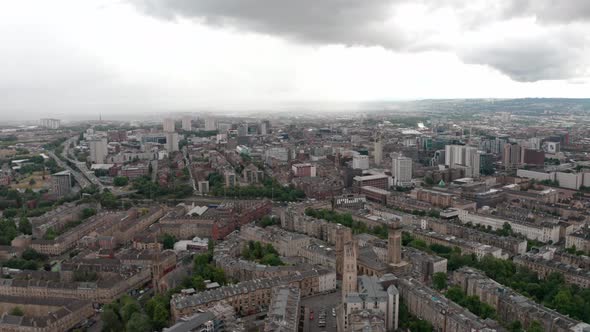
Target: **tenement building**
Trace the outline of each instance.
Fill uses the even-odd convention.
[[[397,280],[397,287],[400,293],[401,298],[411,314],[415,316],[430,322],[433,326],[435,331],[447,332],[498,331],[503,331],[498,322],[489,319],[483,320],[464,308],[452,301],[446,298],[439,293],[416,280],[403,278]]]
[[[530,254],[525,254],[514,257],[513,262],[518,265],[526,267],[536,272],[540,278],[545,278],[552,273],[558,273],[563,275],[566,282],[577,285],[580,287],[585,288],[590,287],[590,271],[553,260],[546,259],[538,255]]]
[[[190,316],[202,310],[206,310],[211,307],[223,301],[227,302],[239,313],[248,315],[267,311],[272,299],[272,288],[280,286],[289,286],[299,288],[302,297],[310,296],[335,289],[335,283],[330,284],[321,279],[335,279],[335,273],[327,270],[319,269],[312,269],[278,277],[250,280],[191,295],[175,294],[171,301],[171,307],[172,315],[175,320],[184,316]],[[322,289],[322,284],[330,289]]]
[[[44,298],[0,295],[0,331],[13,332],[44,332],[67,331],[73,328],[81,321],[93,316],[95,313],[91,302],[86,300],[67,298]],[[22,310],[23,315],[14,315],[10,312],[17,307]]]
[[[445,235],[430,231],[424,231],[419,229],[414,231],[413,236],[417,239],[423,240],[428,244],[437,244],[452,248],[459,247],[464,254],[475,254],[479,259],[487,255],[502,259],[507,259],[509,255],[503,253],[502,249],[492,246],[459,238],[449,235]]]
[[[477,296],[481,301],[490,305],[496,310],[499,320],[507,324],[517,321],[521,323],[523,328],[527,329],[535,321],[539,322],[542,326],[544,331],[557,332],[563,332],[584,331],[590,328],[590,325],[573,319],[557,312],[533,301],[509,288],[504,286],[489,278],[481,271],[468,267],[464,267],[453,272],[453,283],[459,285],[464,292],[469,296]]]
[[[264,332],[298,332],[299,320],[301,314],[300,305],[301,294],[298,288],[282,286],[273,289],[272,297],[264,327]]]
[[[429,219],[424,219],[422,224],[426,228],[438,233],[454,236],[468,240],[500,248],[512,255],[516,255],[525,253],[527,248],[527,240],[511,236],[500,236],[450,222],[437,220],[438,219],[427,218]]]
[[[463,210],[459,211],[459,218],[462,223],[469,223],[481,225],[485,227],[491,227],[492,230],[501,229],[504,225],[506,223],[510,224],[513,232],[521,234],[527,238],[533,240],[537,240],[543,242],[548,242],[557,243],[560,238],[560,229],[559,225],[548,222],[541,222],[535,223],[523,221],[519,221],[488,216],[473,213]]]

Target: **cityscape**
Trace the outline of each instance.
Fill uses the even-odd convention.
[[[22,0],[0,3],[0,178],[0,332],[590,332],[590,2],[586,0],[364,0],[83,0]]]
[[[0,330],[13,331],[542,331],[586,331],[590,326],[590,230],[586,223],[590,189],[589,125],[590,102],[583,100],[526,99],[520,100],[407,102],[407,110],[322,115],[270,115],[263,117],[185,114],[170,114],[157,121],[124,121],[96,120],[69,122],[49,118],[2,128],[2,145],[0,257],[2,261]]]

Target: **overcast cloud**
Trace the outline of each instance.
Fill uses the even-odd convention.
[[[194,18],[203,23],[215,26],[229,27],[289,38],[299,42],[343,44],[351,46],[380,46],[397,51],[426,51],[432,49],[454,52],[468,63],[488,65],[519,81],[532,81],[576,78],[586,74],[590,61],[589,51],[590,41],[589,37],[590,1],[582,0],[496,0],[492,1],[476,0],[304,0],[292,1],[258,0],[130,0],[146,13],[167,19],[182,17]],[[403,15],[413,15],[419,25],[403,21]],[[474,34],[473,43],[464,43],[463,37]],[[531,24],[514,25],[514,20],[522,20]],[[507,30],[502,25],[510,26],[517,30]],[[492,34],[484,33],[492,26]],[[540,28],[541,23],[553,25]],[[577,27],[570,27],[574,23],[579,23]]]
[[[60,116],[75,113],[93,115],[126,112],[148,112],[223,109],[273,109],[280,105],[321,102],[355,102],[431,98],[587,97],[590,90],[590,1],[577,0],[270,0],[20,0],[0,3],[0,120],[15,117]]]

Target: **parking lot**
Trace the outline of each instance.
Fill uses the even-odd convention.
[[[332,314],[332,308],[334,308],[341,303],[341,293],[339,288],[337,292],[333,293],[306,298],[301,301],[302,306],[306,307],[305,313],[304,332],[320,332],[324,331],[329,332],[337,332],[336,319]],[[325,315],[326,327],[319,327],[319,316],[322,308],[325,308],[326,317]],[[313,320],[309,320],[311,311],[313,311]]]

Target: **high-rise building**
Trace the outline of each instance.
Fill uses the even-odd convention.
[[[479,177],[480,173],[480,158],[481,152],[475,147],[460,145],[447,145],[445,148],[445,165],[451,168],[460,168],[465,169],[466,176],[471,177]]]
[[[96,138],[88,141],[89,148],[90,152],[90,158],[91,162],[100,164],[105,162],[105,159],[108,153],[107,144],[107,138]]]
[[[383,157],[383,144],[381,138],[377,138],[375,142],[374,143],[374,161],[376,165],[381,165]]]
[[[205,120],[205,131],[213,131],[217,130],[217,122],[215,119],[215,118],[210,117],[206,117]]]
[[[55,194],[59,197],[67,196],[71,191],[71,174],[68,170],[52,174],[51,182],[52,186],[52,190],[54,194]]]
[[[410,186],[412,183],[412,159],[394,153],[392,161],[392,173],[394,186]]]
[[[369,157],[366,155],[358,153],[353,154],[352,167],[354,169],[360,169],[365,170],[369,169]]]
[[[266,120],[263,120],[260,124],[260,135],[266,135],[270,134],[270,121]]]
[[[238,128],[237,130],[238,134],[239,137],[243,137],[248,136],[248,125],[246,124],[241,124]]]
[[[181,127],[183,131],[191,131],[192,129],[192,117],[190,116],[183,116],[181,120]]]
[[[60,127],[60,120],[58,119],[42,118],[44,119],[40,119],[40,126],[41,126],[48,129],[59,129]]]
[[[166,134],[166,150],[170,152],[178,151],[179,149],[179,137],[178,133],[174,132],[169,132],[167,133]]]
[[[485,176],[494,174],[494,167],[495,155],[490,153],[481,153],[479,154],[480,158],[480,175],[484,175]]]
[[[163,131],[166,132],[174,132],[175,130],[175,123],[174,119],[170,118],[165,118],[163,121]]]
[[[508,143],[504,144],[503,155],[503,164],[506,169],[514,169],[520,164],[521,160],[521,147],[519,144],[511,142],[513,143]]]

